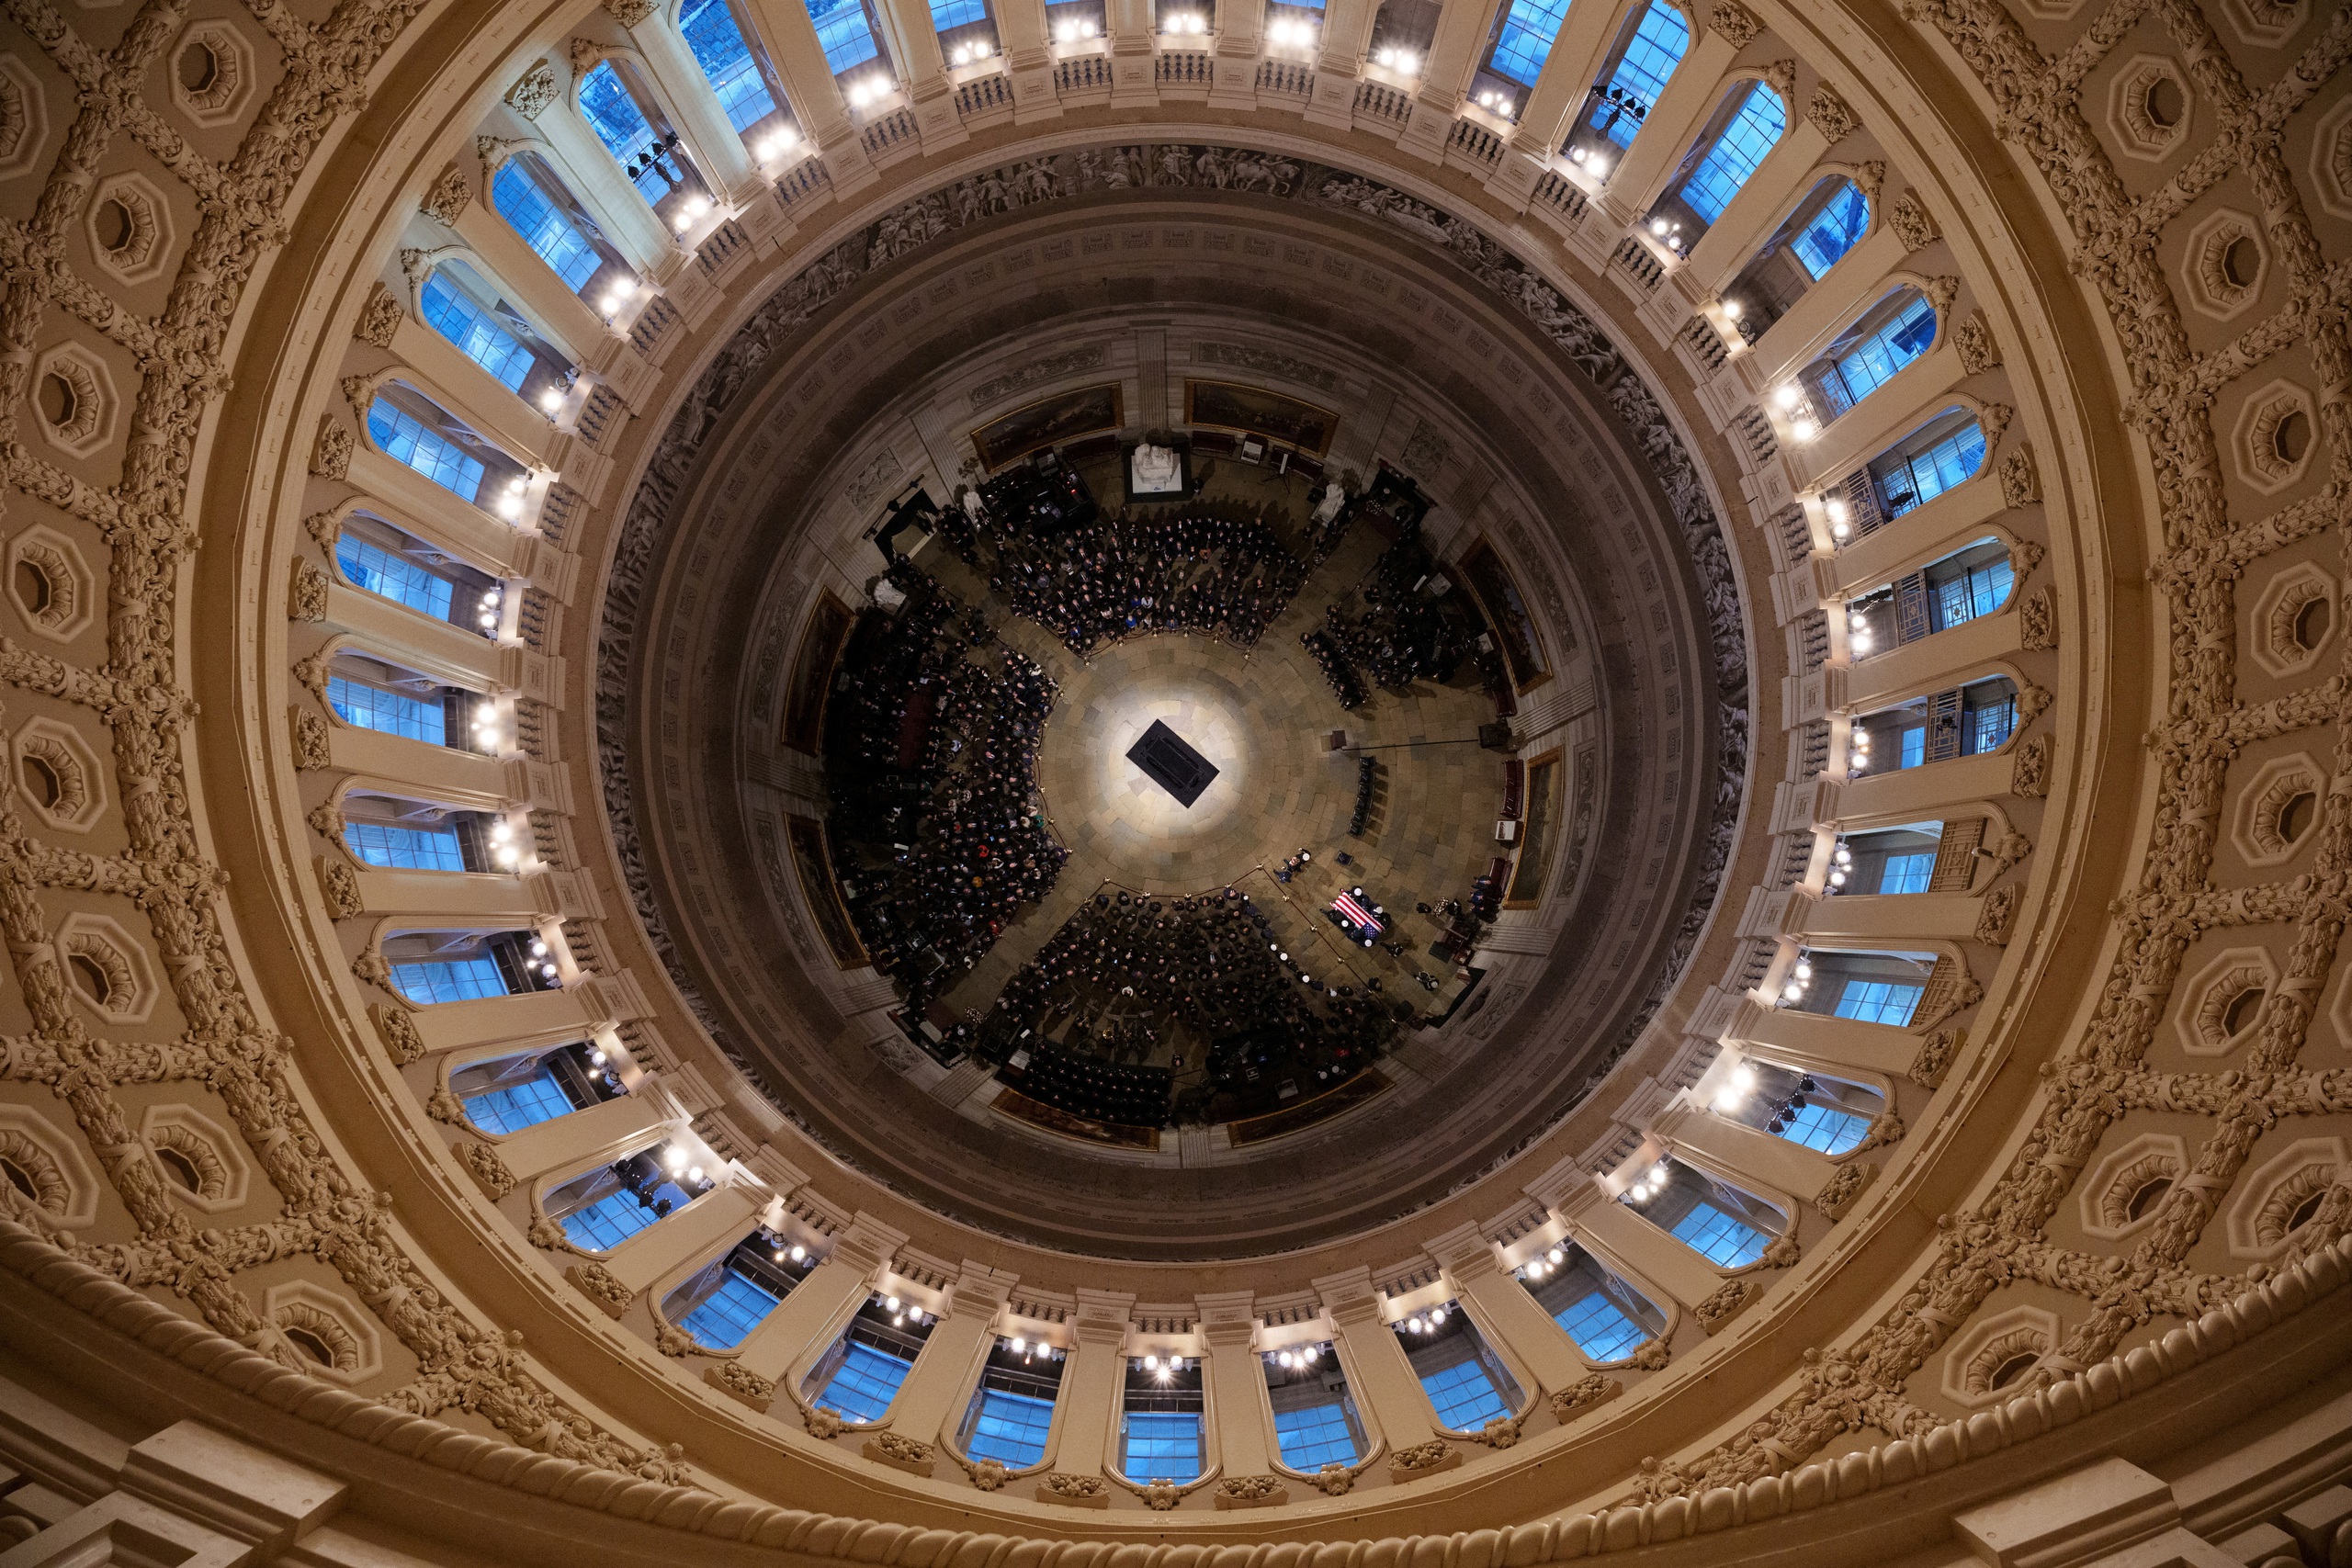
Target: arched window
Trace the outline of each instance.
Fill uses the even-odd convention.
[[[486,754],[497,753],[502,737],[495,703],[481,695],[400,664],[388,657],[347,648],[337,650],[330,661],[326,697],[333,711],[347,725],[408,739]]]
[[[1012,1472],[1030,1468],[1044,1459],[1066,1362],[1063,1350],[1018,1337],[996,1338],[956,1432],[956,1444],[967,1457],[976,1461],[994,1459]]]
[[[1917,288],[1905,288],[1891,294],[1856,321],[1825,354],[1804,371],[1801,377],[1825,423],[1838,417],[1924,355],[1938,333],[1938,318],[1933,305]]]
[[[1974,415],[1962,409],[1951,409],[1894,446],[1870,465],[1869,479],[1887,518],[1896,517],[1973,476],[1981,468],[1986,453],[1982,425]]]
[[[1324,1341],[1261,1355],[1282,1463],[1311,1475],[1329,1464],[1352,1465],[1368,1449],[1364,1428],[1345,1379],[1344,1370],[1331,1344]]]
[[[367,864],[389,868],[484,873],[514,870],[521,862],[521,848],[513,824],[497,813],[452,809],[437,804],[362,790],[345,796],[343,811],[345,839],[355,856]]]
[[[1563,1243],[1521,1267],[1518,1274],[1544,1312],[1570,1337],[1582,1355],[1594,1361],[1619,1361],[1633,1355],[1645,1340],[1662,1332],[1667,1319],[1659,1309],[1572,1243]]]
[[[1865,1022],[1906,1028],[1933,976],[1937,961],[1933,953],[1838,951],[1815,951],[1799,959],[1781,1004],[1792,1010]]]
[[[1904,702],[1855,720],[1849,739],[1850,766],[1856,774],[1885,773],[2000,750],[2017,727],[2016,684],[2007,676],[1996,676]]]
[[[1722,293],[1726,311],[1734,313],[1742,336],[1752,344],[1866,234],[1870,219],[1870,203],[1851,180],[1840,175],[1821,179]]]
[[[472,1063],[450,1074],[450,1090],[459,1099],[472,1125],[487,1134],[511,1134],[622,1096],[627,1090],[602,1048],[584,1041],[550,1048]]]
[[[886,1416],[937,1320],[891,1295],[874,1295],[859,1310],[849,1325],[811,1371],[806,1382],[811,1404],[858,1422],[875,1422]]]
[[[525,468],[413,386],[395,380],[383,383],[370,405],[367,421],[368,432],[379,450],[469,503],[513,517],[520,514],[520,501],[507,507],[506,497],[519,496],[529,481]]]
[[[570,386],[574,370],[479,273],[462,262],[446,262],[435,268],[420,294],[421,315],[445,338],[510,390],[551,412]]]
[[[1872,1122],[1887,1110],[1885,1096],[1862,1085],[1812,1072],[1802,1072],[1758,1058],[1737,1061],[1713,1097],[1714,1112],[1736,1122],[1833,1156],[1849,1152],[1864,1142]]]
[[[757,146],[782,118],[786,96],[774,67],[757,40],[757,34],[735,10],[732,0],[686,0],[678,17],[679,28],[731,126],[747,142]]]
[[[1483,69],[1504,82],[1523,89],[1533,86],[1555,43],[1567,10],[1568,0],[1510,0],[1498,10]]]
[[[1469,1315],[1451,1302],[1414,1314],[1392,1325],[1441,1425],[1454,1431],[1477,1432],[1490,1420],[1511,1416],[1522,1399],[1521,1390],[1506,1365],[1487,1343]]]
[[[599,61],[580,81],[579,104],[582,116],[639,192],[666,222],[689,216],[689,204],[698,200],[707,206],[708,195],[702,178],[684,152],[680,136],[628,62],[608,58]]]
[[[943,58],[950,66],[959,66],[992,57],[1000,47],[997,28],[988,0],[931,0],[931,15]]]
[[[1661,200],[1651,217],[1654,233],[1662,222],[1666,227],[1662,237],[1671,249],[1686,252],[1725,209],[1781,138],[1787,122],[1786,104],[1770,85],[1758,81],[1734,87],[1669,185],[1670,195]]]
[[[661,1144],[586,1173],[550,1191],[541,1204],[548,1216],[560,1223],[571,1245],[590,1253],[606,1253],[712,1189],[713,1183],[677,1146]]]
[[[340,571],[353,586],[400,604],[438,620],[467,626],[494,639],[498,633],[505,593],[500,581],[379,518],[356,513],[345,522],[337,539],[335,560]]]
[[[708,1349],[738,1348],[808,1273],[808,1262],[794,1263],[786,1247],[772,1234],[761,1229],[743,1239],[725,1258],[702,1269],[667,1296],[662,1303],[663,1314]]]
[[[1999,611],[2015,587],[2014,570],[2007,547],[1996,539],[1984,538],[1852,601],[1847,606],[1849,646],[1857,658],[1908,643]]]
[[[1205,1464],[1204,1403],[1202,1371],[1198,1359],[1155,1355],[1129,1359],[1123,1392],[1119,1457],[1120,1472],[1131,1481],[1143,1484],[1154,1481],[1187,1483],[1199,1478]]]
[[[830,69],[837,79],[881,57],[881,50],[865,0],[805,0]]]
[[[492,203],[507,223],[574,292],[584,299],[611,288],[615,283],[625,279],[634,285],[626,264],[613,252],[557,177],[536,154],[523,151],[502,164],[492,182]]]
[[[1601,85],[1595,89],[1566,150],[1570,159],[1606,174],[1606,161],[1630,146],[1688,48],[1690,40],[1690,27],[1682,13],[1664,0],[1649,0],[1623,28],[1601,72]]]
[[[393,988],[412,1002],[426,1005],[518,995],[553,987],[560,984],[545,943],[531,931],[408,931],[387,938],[382,947]]]
[[[1718,1267],[1736,1269],[1755,1262],[1786,1227],[1787,1218],[1763,1201],[1710,1177],[1682,1160],[1669,1156],[1656,1163],[1621,1201]]]

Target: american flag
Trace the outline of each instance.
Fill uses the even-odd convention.
[[[1342,893],[1335,899],[1330,907],[1340,914],[1343,919],[1355,926],[1375,935],[1382,928],[1379,921],[1366,906],[1351,894]]]

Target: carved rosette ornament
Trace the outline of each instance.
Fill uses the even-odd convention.
[[[1998,367],[2001,362],[2001,353],[1982,310],[1972,312],[1953,329],[1952,342],[1965,372],[1971,375],[1981,374]]]
[[[1782,1235],[1768,1246],[1758,1260],[1764,1268],[1785,1268],[1794,1266],[1801,1255],[1799,1245],[1792,1235]]]
[[[1742,49],[1762,31],[1762,24],[1753,12],[1736,0],[1717,0],[1708,13],[1707,27],[1728,40],[1735,50]]]
[[[625,28],[633,28],[653,15],[659,7],[652,0],[603,0],[604,8]]]
[[[493,1201],[502,1198],[519,1185],[519,1179],[505,1163],[495,1149],[485,1144],[468,1142],[458,1145],[458,1158]]]
[[[514,112],[526,121],[534,121],[560,95],[561,88],[552,63],[543,58],[532,65],[507,91],[503,99]]]
[[[2011,507],[2023,507],[2041,501],[2041,492],[2037,466],[2030,445],[2022,445],[2004,457],[1998,472],[2005,503]]]
[[[526,1238],[535,1246],[547,1250],[566,1251],[571,1250],[571,1239],[560,1223],[545,1215],[535,1215],[526,1228]]]
[[[355,336],[377,348],[390,350],[394,334],[406,313],[401,299],[387,286],[379,281],[373,285],[355,327]]]
[[[697,1351],[701,1348],[699,1342],[688,1332],[667,1323],[660,1323],[656,1325],[655,1338],[656,1348],[664,1355],[681,1358]]]
[[[777,1388],[774,1381],[753,1371],[738,1360],[728,1359],[711,1366],[704,1372],[706,1382],[757,1411],[765,1411],[776,1397]]]
[[[452,228],[473,199],[472,189],[462,170],[454,162],[445,166],[420,203],[422,212]]]
[[[1792,98],[1796,73],[1796,62],[1789,58],[1770,62],[1760,73],[1762,79],[1786,102]]]
[[[1623,1391],[1623,1382],[1595,1371],[1566,1388],[1552,1393],[1551,1403],[1555,1420],[1564,1424],[1578,1413],[1595,1408],[1618,1397]]]
[[[322,886],[330,917],[338,919],[356,917],[364,913],[364,903],[356,874],[350,866],[338,861],[323,862],[321,870]]]
[[[1080,1506],[1108,1508],[1110,1486],[1101,1475],[1090,1476],[1050,1471],[1039,1478],[1035,1494],[1039,1501],[1057,1502]]]
[[[956,1456],[975,1487],[987,1492],[994,1492],[1002,1488],[1009,1477],[1008,1470],[1001,1461],[991,1458],[974,1461]]]
[[[308,560],[299,558],[295,563],[289,589],[288,616],[290,620],[313,624],[324,621],[327,615],[330,582],[324,572]]]
[[[1334,1461],[1324,1464],[1313,1479],[1317,1487],[1329,1496],[1343,1496],[1351,1490],[1355,1478],[1355,1472],[1348,1466]]]
[[[379,1032],[389,1054],[396,1065],[404,1066],[422,1058],[425,1053],[424,1044],[409,1013],[403,1010],[379,1004],[373,1009]]]
[[[1851,108],[1833,88],[1825,84],[1816,88],[1808,104],[1806,117],[1823,137],[1826,142],[1834,145],[1859,127],[1859,118]]]
[[[1984,897],[1974,932],[1975,940],[1989,945],[2007,945],[2016,916],[2020,889],[2018,884],[2009,882],[1993,889]]]
[[[1643,1343],[1628,1359],[1630,1365],[1638,1370],[1646,1371],[1661,1371],[1668,1365],[1671,1358],[1671,1352],[1664,1337],[1653,1337]]]
[[[1889,204],[1886,220],[1907,253],[1917,253],[1939,237],[1940,231],[1933,216],[1914,192],[1906,190]]]
[[[1704,1331],[1711,1336],[1726,1325],[1761,1293],[1759,1288],[1749,1279],[1736,1279],[1725,1280],[1703,1301],[1693,1306],[1693,1314]]]
[[[594,1259],[583,1259],[566,1268],[565,1278],[610,1316],[618,1318],[635,1298],[635,1292],[603,1263]]]
[[[2050,651],[2057,646],[2053,606],[2048,588],[2041,588],[2029,594],[2019,604],[2020,630],[2020,647],[2029,651]]]
[[[452,1125],[464,1125],[468,1120],[466,1109],[461,1100],[445,1086],[436,1086],[427,1100],[426,1109],[432,1119]]]
[[[1962,1035],[1961,1031],[1946,1029],[1936,1032],[1923,1040],[1906,1071],[1906,1076],[1923,1087],[1933,1089],[1939,1087],[1956,1053]]]
[[[1838,1166],[1814,1198],[1815,1206],[1833,1221],[1841,1218],[1876,1177],[1879,1169],[1874,1164],[1860,1161]]]
[[[1183,1495],[1183,1490],[1170,1482],[1156,1480],[1136,1490],[1137,1494],[1153,1511],[1167,1512],[1176,1507]]]
[[[2037,736],[2018,747],[2014,755],[2011,793],[2021,796],[2039,797],[2046,792],[2051,746],[2048,736]]]
[[[352,432],[336,421],[332,414],[322,414],[309,467],[313,476],[333,480],[346,479],[355,441]]]
[[[1218,1483],[1216,1495],[1217,1506],[1223,1507],[1278,1506],[1288,1501],[1288,1490],[1283,1477],[1277,1474],[1263,1473],[1250,1475],[1224,1477]]]
[[[811,1406],[803,1411],[804,1427],[810,1436],[828,1439],[838,1436],[847,1429],[848,1422],[837,1412],[824,1406]]]
[[[1489,1419],[1478,1432],[1470,1434],[1471,1439],[1489,1448],[1500,1450],[1517,1446],[1521,1435],[1521,1420],[1517,1416],[1500,1416]]]
[[[861,1450],[864,1457],[908,1472],[928,1477],[933,1472],[933,1450],[932,1446],[895,1432],[880,1430],[866,1438]]]
[[[1443,1439],[1434,1438],[1425,1442],[1396,1450],[1391,1457],[1391,1475],[1414,1475],[1429,1473],[1459,1465],[1461,1455]]]

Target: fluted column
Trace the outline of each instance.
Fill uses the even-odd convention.
[[[1723,1284],[1723,1276],[1712,1264],[1675,1238],[1608,1195],[1596,1180],[1587,1180],[1566,1194],[1555,1212],[1577,1242],[1611,1271],[1630,1281],[1647,1281],[1689,1309],[1709,1300]]]
[[[640,273],[666,284],[687,257],[571,101],[570,86],[564,86],[532,121],[546,141],[548,157],[579,199],[596,218],[606,237]],[[560,78],[569,73],[561,67],[555,67]]]
[[[1947,335],[1943,341],[1822,429],[1815,440],[1804,446],[1784,445],[1780,454],[1794,491],[1815,491],[1839,479],[1874,457],[1903,432],[1944,405],[1943,399],[1967,374]]]
[[[1759,386],[1782,379],[1816,355],[1845,322],[1883,292],[1887,279],[1905,264],[1907,254],[1898,235],[1880,216],[1873,202],[1873,229],[1759,336],[1750,351]]]
[[[1156,19],[1153,0],[1105,0],[1105,31],[1109,41],[1114,104],[1125,105],[1156,103],[1158,95],[1156,73]]]
[[[1197,1296],[1201,1336],[1209,1348],[1204,1361],[1204,1382],[1216,1425],[1219,1452],[1227,1475],[1246,1477],[1268,1473],[1272,1470],[1267,1438],[1265,1375],[1255,1349],[1254,1292],[1245,1291]]]
[[[1739,49],[1728,38],[1702,23],[1686,53],[1602,190],[1600,202],[1611,220],[1623,225],[1649,206],[1725,89],[1724,75]]]
[[[437,389],[447,389],[448,399],[436,390],[435,398],[500,446],[528,464],[560,469],[571,443],[545,414],[472,360],[431,326],[413,317],[404,317],[394,332],[390,352]]]
[[[362,907],[369,916],[410,917],[450,926],[503,930],[533,927],[560,917],[565,912],[551,907],[555,885],[547,874],[525,877],[506,874],[368,868],[355,872]]]
[[[350,482],[408,514],[425,521],[445,534],[462,536],[507,526],[484,509],[464,500],[403,464],[379,452],[364,435],[355,446],[347,472]]]
[[[380,595],[331,581],[325,623],[331,629],[350,632],[371,647],[398,651],[422,672],[448,678],[452,683],[484,691],[501,684],[501,645],[474,632],[428,615]]]
[[[339,770],[404,786],[427,798],[439,798],[456,791],[472,795],[504,795],[507,774],[503,763],[492,758],[347,725],[330,725],[331,764]]]
[[[877,177],[861,141],[858,128],[848,118],[838,84],[827,62],[804,0],[747,0],[786,90],[801,131],[824,158],[828,175],[838,191],[854,191]]]
[[[623,336],[607,329],[601,319],[506,222],[489,202],[486,198],[466,204],[453,226],[458,237],[470,249],[501,288],[552,344],[576,363],[602,375],[619,353],[630,353]]]
[[[678,127],[718,196],[734,205],[743,205],[761,194],[767,183],[729,120],[673,18],[673,6],[665,4],[652,6],[628,32],[680,123]]]
[[[1573,0],[1535,85],[1529,92],[1512,135],[1512,145],[1538,164],[1547,165],[1569,134],[1569,118],[1582,107],[1597,73],[1627,15],[1627,7],[1616,0]]]
[[[893,44],[893,52],[916,116],[922,143],[928,152],[969,140],[955,107],[954,92],[927,0],[880,0],[880,13]]]
[[[677,1107],[664,1094],[642,1092],[626,1095],[505,1134],[480,1134],[495,1146],[501,1161],[518,1180],[527,1183],[552,1172],[611,1163],[647,1142],[650,1134],[677,1116]]]
[[[1585,1377],[1586,1366],[1566,1334],[1554,1322],[1514,1275],[1500,1266],[1488,1241],[1467,1224],[1426,1244],[1426,1249],[1441,1262],[1459,1298],[1466,1303],[1478,1327],[1494,1337],[1536,1382],[1542,1392],[1562,1392]]]
[[[1845,896],[1808,900],[1797,928],[1806,939],[1830,939],[1888,943],[1967,938],[1974,931],[1982,908],[1982,900],[1967,893],[1924,892],[1908,894]]]
[[[1918,1050],[1919,1037],[1904,1029],[1788,1008],[1767,1008],[1750,999],[1743,1001],[1724,1038],[1770,1060],[1801,1070],[1821,1069],[1834,1073],[1855,1071],[1894,1077],[1905,1075]]]
[[[2016,653],[2020,648],[2020,618],[2014,614],[1998,613],[1984,615],[1875,655],[1852,666],[1848,678],[1846,705],[1861,712],[1899,695],[1932,688],[1983,671],[1988,664]]]
[[[1354,102],[1368,39],[1377,11],[1377,0],[1327,0],[1312,94],[1304,113],[1308,121],[1344,130],[1351,126]]]
[[[1819,1191],[1838,1167],[1819,1152],[1686,1104],[1661,1112],[1651,1123],[1652,1134],[1694,1166],[1740,1179],[1743,1185],[1755,1185],[1807,1201]]]
[[[1838,795],[1839,818],[1864,820],[1940,818],[1949,808],[1966,803],[2009,794],[2016,761],[2009,751],[1974,755],[1863,777],[1843,785]]]
[[[1441,10],[1439,23],[1425,62],[1408,122],[1398,139],[1398,146],[1433,163],[1441,160],[1455,118],[1464,102],[1464,89],[1476,67],[1476,57],[1492,21],[1492,6],[1478,0],[1449,0]]]
[[[1360,1268],[1344,1274],[1316,1278],[1312,1282],[1336,1328],[1361,1410],[1370,1414],[1394,1452],[1429,1443],[1437,1434],[1434,1413],[1405,1351],[1383,1313],[1380,1297],[1372,1285],[1368,1270]]]
[[[585,1039],[590,1031],[612,1020],[603,1017],[591,991],[576,987],[429,1006],[405,1014],[427,1056],[487,1045],[512,1045],[518,1050]]]
[[[996,1334],[996,1327],[1015,1278],[967,1259],[950,1294],[947,1308],[939,1315],[893,1404],[893,1427],[903,1436],[923,1444],[934,1444],[954,1424],[977,1381]]]
[[[791,1370],[831,1343],[871,1292],[880,1269],[906,1239],[905,1235],[860,1213],[851,1225],[833,1238],[830,1251],[744,1338],[734,1359],[706,1370],[706,1380],[763,1411]]]
[[[1115,1465],[1114,1438],[1125,1364],[1125,1349],[1134,1296],[1081,1288],[1076,1292],[1080,1311],[1071,1323],[1072,1344],[1067,1355],[1061,1382],[1062,1414],[1052,1464],[1054,1471],[1090,1477]]]
[[[613,1290],[616,1284],[632,1298],[695,1259],[729,1251],[745,1235],[767,1201],[764,1190],[749,1183],[718,1187],[630,1236],[607,1254],[569,1267],[567,1276],[594,1275],[602,1288],[590,1287],[589,1294],[616,1317],[628,1303]]]
[[[1256,82],[1266,0],[1219,0],[1214,53],[1216,64],[1210,99],[1211,103],[1244,108],[1255,106]]]
[[[995,0],[994,14],[1008,81],[1013,96],[1015,122],[1023,124],[1061,115],[1062,109],[1054,84],[1054,66],[1044,0]]]
[[[1894,577],[1940,555],[1962,548],[1985,534],[1984,525],[2007,508],[2007,502],[1992,472],[1986,471],[1960,484],[1835,552],[1831,567],[1834,594],[1843,598],[1856,597],[1890,584]],[[1993,468],[1989,453],[1984,468]]]

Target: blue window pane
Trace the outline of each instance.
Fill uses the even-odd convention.
[[[1915,298],[1905,308],[1835,360],[1835,368],[1849,404],[1859,401],[1918,357],[1936,335],[1935,310],[1924,297]]]
[[[1889,982],[1847,979],[1834,1009],[1836,1017],[1906,1027],[1924,989],[1921,986]]]
[[[465,867],[458,836],[452,830],[410,828],[373,822],[346,822],[345,838],[356,858],[369,865],[391,868],[463,872]]]
[[[1600,1292],[1593,1292],[1572,1303],[1556,1315],[1555,1321],[1571,1337],[1584,1356],[1599,1362],[1628,1358],[1650,1336]]]
[[[336,714],[350,725],[438,745],[446,741],[446,716],[439,700],[428,701],[368,685],[339,675],[329,677],[328,700]]]
[[[337,542],[337,561],[347,580],[356,586],[441,619],[448,618],[455,586],[448,581],[413,562],[346,533]]]
[[[1757,169],[1786,128],[1786,109],[1779,95],[1764,83],[1754,83],[1739,107],[1681,189],[1679,197],[1704,221],[1712,224]]]
[[[878,51],[861,0],[806,0],[830,69],[837,75],[877,56]]]
[[[1568,0],[1511,0],[1487,65],[1490,70],[1524,86],[1533,85],[1552,48],[1566,14]]]
[[[680,28],[711,87],[728,115],[731,128],[740,132],[775,111],[777,107],[727,0],[688,0],[680,16]]]
[[[885,1416],[912,1363],[853,1340],[842,1363],[815,1401],[818,1405],[831,1408],[851,1420],[871,1422]]]
[[[1510,1413],[1482,1364],[1473,1356],[1421,1376],[1420,1382],[1442,1426],[1457,1431],[1477,1432],[1489,1420]]]
[[[1639,102],[1646,108],[1654,107],[1690,41],[1688,24],[1674,7],[1654,1],[1646,10],[1607,86]],[[1605,99],[1597,105],[1589,124],[1603,131],[1619,149],[1629,148],[1642,122],[1630,115],[1619,113],[1611,119],[1611,107]]]
[[[1936,442],[1924,450],[1906,458],[1887,483],[1889,515],[1898,515],[1937,496],[1976,473],[1985,453],[1982,427],[1973,420],[1968,424]],[[1909,478],[1909,495],[1902,495],[1904,476]]]
[[[997,1459],[1010,1470],[1020,1470],[1037,1463],[1043,1458],[1054,1411],[1054,1401],[990,1389],[982,1393],[981,1405],[966,1451],[972,1460]]]
[[[935,30],[942,32],[989,19],[985,0],[932,0],[931,9]]]
[[[422,312],[428,322],[469,357],[511,390],[519,391],[536,362],[529,349],[501,322],[437,271],[427,281],[421,297]]]
[[[1326,1463],[1352,1464],[1358,1456],[1355,1443],[1347,1425],[1342,1405],[1335,1399],[1329,1402],[1274,1413],[1274,1420],[1281,1460],[1294,1469],[1312,1473],[1320,1470]]]
[[[601,264],[601,257],[570,214],[553,201],[518,159],[511,159],[501,167],[492,183],[492,203],[513,229],[575,292],[583,288]]]
[[[1925,760],[1926,730],[1924,725],[1906,728],[1901,732],[1898,767],[1905,769],[1921,765]]]
[[[423,1005],[507,996],[510,991],[495,963],[486,956],[462,960],[399,964],[390,965],[392,984],[406,998]]]
[[[551,1072],[543,1071],[527,1080],[463,1098],[468,1118],[481,1131],[496,1134],[508,1134],[561,1117],[576,1109]]]
[[[372,403],[367,423],[379,447],[387,455],[471,503],[477,498],[486,471],[483,464],[412,415],[379,397]]]
[[[1819,1104],[1809,1104],[1797,1111],[1778,1135],[1786,1140],[1831,1156],[1841,1155],[1861,1144],[1870,1126],[1867,1119]]]
[[[2008,558],[1999,557],[1967,570],[1936,585],[1938,626],[1948,627],[1995,613],[2005,602],[2014,582],[2014,571]]]
[[[1867,200],[1857,187],[1847,181],[1791,243],[1811,277],[1819,279],[1862,237],[1868,227],[1869,212]]]
[[[2008,739],[2016,725],[2016,706],[2013,699],[2005,699],[1999,702],[1968,709],[1963,735],[1963,753],[1977,754],[1996,750]]]
[[[625,170],[656,143],[652,127],[607,60],[595,65],[582,81],[579,96],[580,108],[598,138]],[[672,182],[665,179],[658,158],[642,167],[633,180],[639,191],[650,203],[661,200],[672,189]]]
[[[640,1205],[633,1192],[624,1188],[608,1193],[593,1203],[564,1216],[561,1223],[569,1239],[582,1249],[594,1252],[607,1252],[654,1223],[657,1217],[651,1209]]]
[[[1889,856],[1883,863],[1876,892],[1882,894],[1905,894],[1924,892],[1928,887],[1935,859],[1933,851]]]
[[[1194,1413],[1131,1413],[1126,1416],[1122,1463],[1123,1472],[1132,1480],[1147,1481],[1158,1479],[1182,1483],[1198,1478],[1202,1462],[1202,1416]]]
[[[681,1325],[700,1343],[713,1348],[730,1348],[741,1344],[776,1305],[778,1299],[731,1269],[726,1271],[718,1288],[683,1319]]]
[[[1671,1234],[1720,1268],[1738,1268],[1757,1260],[1769,1243],[1765,1234],[1704,1201],[1698,1203],[1674,1226]]]

